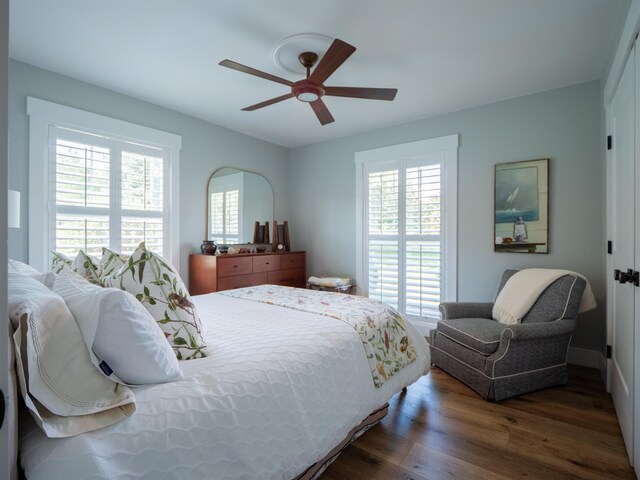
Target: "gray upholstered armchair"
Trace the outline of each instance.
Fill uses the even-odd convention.
[[[575,321],[586,282],[583,278],[566,274],[547,287],[519,324],[505,325],[492,319],[492,303],[441,303],[442,319],[430,335],[432,363],[469,386],[487,400],[497,401],[531,391],[567,383],[567,357],[570,340],[576,325]],[[507,281],[518,270],[505,270],[498,288],[498,294]]]

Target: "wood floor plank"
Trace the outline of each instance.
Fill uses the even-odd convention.
[[[605,391],[598,370],[571,366],[569,385],[535,392],[497,403],[486,402],[465,385],[436,368],[409,387],[406,393],[391,398],[388,416],[378,425],[367,432],[341,455],[323,474],[322,479],[415,479],[419,480],[460,479],[567,479],[599,480],[637,478],[629,464],[611,398]]]
[[[401,465],[414,472],[418,473],[428,480],[455,479],[476,480],[483,480],[489,478],[493,480],[511,480],[512,477],[500,475],[485,469],[475,464],[468,462],[426,446],[416,443],[402,463]]]

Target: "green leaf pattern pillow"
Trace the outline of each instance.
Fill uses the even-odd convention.
[[[99,273],[100,283],[102,284],[104,278],[109,276],[126,264],[127,257],[105,247],[103,247],[102,251],[103,253],[99,263]]]
[[[93,284],[100,284],[100,281],[98,273],[98,260],[85,253],[83,250],[80,250],[74,260],[71,267],[72,270],[80,275]]]
[[[145,307],[159,324],[179,360],[185,360],[199,358],[207,356],[205,343],[202,337],[201,323],[197,312],[184,283],[173,267],[163,257],[149,251],[142,242],[121,268],[115,271],[110,275],[102,277],[103,286],[119,288],[133,294]]]
[[[53,257],[52,260],[51,271],[56,274],[59,274],[63,269],[68,268],[80,275],[90,282],[95,284],[99,284],[98,265],[98,260],[80,250],[74,259],[64,254],[57,252],[52,252]]]
[[[53,256],[52,260],[51,269],[52,273],[58,274],[65,268],[71,268],[73,262],[73,258],[61,253],[57,252],[51,252]]]

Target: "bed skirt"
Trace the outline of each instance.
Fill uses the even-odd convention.
[[[347,447],[360,437],[364,433],[369,429],[373,427],[381,421],[388,413],[388,403],[371,413],[368,417],[350,431],[342,441],[335,447],[323,458],[309,467],[306,471],[299,475],[294,480],[316,480],[342,452]]]

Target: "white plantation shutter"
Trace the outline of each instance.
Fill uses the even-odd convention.
[[[54,154],[54,186],[52,190],[55,206],[55,228],[49,233],[52,237],[50,243],[56,251],[74,256],[81,248],[90,254],[97,255],[101,253],[101,247],[109,244],[110,233],[109,228],[110,178],[111,159],[108,140],[102,137],[61,129],[55,129],[55,134],[52,138]]]
[[[369,297],[389,304],[398,309],[399,253],[399,171],[395,169],[379,171],[370,172],[368,176],[368,249]]]
[[[218,244],[239,243],[239,189],[227,191],[212,192],[210,200],[211,209],[210,226],[210,238]]]
[[[134,152],[131,145],[121,152],[121,176],[120,191],[122,216],[121,221],[121,252],[131,254],[142,240],[151,251],[163,252],[164,225],[163,216],[165,200],[164,191],[164,164],[161,150],[144,147],[137,145]]]
[[[442,248],[440,232],[441,228],[441,158],[431,158],[438,163],[423,165],[406,169],[406,189],[405,260],[406,294],[405,313],[420,317],[438,317],[438,306],[441,301],[441,252]],[[423,159],[424,163],[430,159]]]
[[[209,192],[210,198],[209,238],[219,244],[241,243],[242,234],[241,230],[242,222],[242,196],[244,185],[244,178],[243,173],[239,173],[221,177],[216,183],[215,190]]]
[[[168,200],[165,194],[165,155],[162,149],[132,143],[89,133],[57,127],[50,127],[50,171],[52,186],[50,193],[51,213],[54,227],[49,232],[49,249],[74,256],[80,249],[99,257],[103,246],[125,253],[132,253],[140,242],[144,241],[149,249],[164,253],[165,221]]]
[[[27,113],[29,117],[29,262],[42,271],[50,266],[51,252],[57,250],[73,256],[80,248],[99,256],[104,245],[118,251],[129,252],[142,241],[180,268],[179,163],[182,138],[178,135],[27,96]]]
[[[372,298],[389,304],[415,322],[432,325],[440,316],[438,309],[439,303],[455,296],[455,210],[456,162],[452,152],[453,138],[447,143],[437,142],[431,145],[426,141],[362,152],[355,156],[359,171],[357,193],[362,203],[358,215],[358,282],[362,292]],[[445,202],[450,204],[453,211],[446,215]]]

